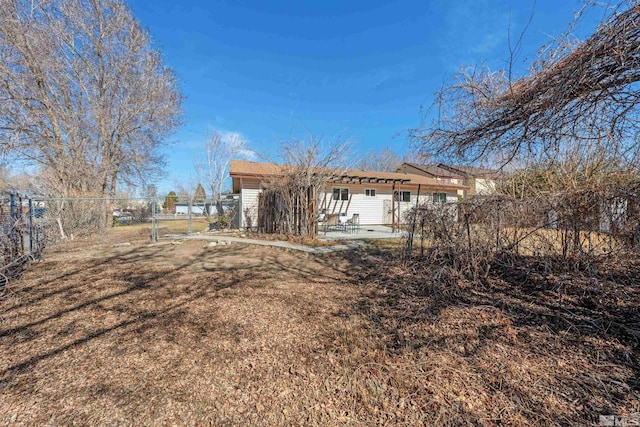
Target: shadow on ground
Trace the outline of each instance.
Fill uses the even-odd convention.
[[[359,259],[354,259],[356,281],[367,290],[352,311],[369,319],[374,334],[383,338],[387,366],[402,366],[410,374],[404,387],[423,390],[412,395],[416,404],[424,408],[431,420],[450,425],[470,424],[587,425],[597,423],[599,414],[632,414],[638,411],[640,392],[638,351],[640,334],[640,271],[635,260],[600,265],[600,275],[581,273],[545,274],[542,260],[523,258],[508,267],[495,266],[488,278],[480,283],[471,283],[447,267],[432,265],[420,260],[405,261],[390,253],[380,253],[373,256],[361,252]],[[383,369],[378,372],[392,381],[400,381],[397,373],[390,375]]]

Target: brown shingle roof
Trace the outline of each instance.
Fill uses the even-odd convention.
[[[393,172],[366,171],[346,169],[335,173],[331,181],[335,182],[360,180],[363,183],[371,182],[374,183],[385,183],[399,182],[410,185],[425,185],[433,188],[450,189],[466,189],[466,186],[442,182],[422,175]],[[263,178],[284,175],[291,166],[271,163],[256,162],[241,160],[232,160],[230,166],[230,175],[233,177],[250,177]]]
[[[271,163],[259,162],[240,160],[231,160],[230,165],[230,175],[233,176],[235,175],[264,177],[273,176],[279,176],[284,174],[286,170],[286,165],[282,165]]]

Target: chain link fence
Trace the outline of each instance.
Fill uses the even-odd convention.
[[[413,258],[426,258],[431,264],[451,266],[455,271],[462,271],[474,280],[487,274],[490,269],[510,267],[523,260],[543,262],[543,272],[557,271],[564,272],[573,268],[582,269],[595,269],[598,262],[615,259],[640,253],[640,182],[626,186],[616,186],[598,191],[578,191],[544,194],[536,198],[518,199],[502,195],[476,197],[455,203],[428,204],[416,206],[407,216],[409,231],[406,247],[407,255]]]
[[[4,293],[8,281],[17,276],[28,262],[40,258],[47,240],[44,216],[46,209],[38,202],[33,199],[14,192],[1,192],[0,197],[0,292]]]
[[[181,236],[222,228],[238,228],[239,197],[235,195],[226,196],[220,205],[224,213],[222,222],[218,216],[215,204],[209,201],[173,200],[168,204],[166,198],[150,197],[106,198],[63,198],[27,197],[15,192],[0,192],[0,292],[4,292],[9,281],[18,276],[29,261],[40,259],[46,243],[50,245],[63,240],[70,240],[92,236],[110,229],[126,228],[131,231],[138,230],[139,234],[155,241],[163,237]]]

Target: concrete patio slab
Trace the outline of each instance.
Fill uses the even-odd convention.
[[[361,241],[353,241],[331,246],[320,246],[316,247],[283,241],[274,241],[217,235],[193,235],[189,236],[185,235],[182,236],[174,235],[170,238],[184,240],[199,240],[221,242],[225,244],[234,243],[239,243],[264,246],[269,246],[300,251],[309,253],[320,254],[350,250],[366,246],[366,243]]]
[[[375,239],[394,239],[406,237],[407,233],[403,231],[397,232],[393,232],[391,227],[380,225],[360,225],[359,229],[352,232],[347,232],[339,230],[330,230],[325,233],[322,229],[319,230],[317,238],[320,240],[330,241],[331,240],[352,240]]]

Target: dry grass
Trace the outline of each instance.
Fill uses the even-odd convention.
[[[497,237],[500,249],[526,256],[559,256],[563,254],[563,249],[575,250],[572,233],[568,235],[566,230],[520,227],[521,228],[503,227]],[[580,231],[578,235],[578,248],[581,253],[596,257],[611,254],[628,252],[620,241],[609,234],[591,231]],[[496,232],[492,230],[474,224],[471,229],[473,243],[479,243],[493,249],[496,243]],[[419,251],[420,247],[429,248],[441,243],[426,236],[422,241],[420,235],[414,235],[413,240],[413,247],[415,252]],[[467,236],[458,236],[458,245],[467,246]]]
[[[316,247],[336,245],[336,241],[328,241],[313,239],[307,236],[302,236],[278,234],[251,232],[241,232],[237,235],[253,239],[272,241],[286,241],[293,243]]]
[[[163,220],[158,220],[157,225],[160,235],[169,234],[186,234],[189,230],[189,219],[161,219]],[[139,223],[137,224],[128,224],[118,225],[112,228],[117,232],[127,234],[131,233],[133,231],[138,231],[145,232],[149,237],[151,234],[151,223]],[[205,219],[199,217],[192,220],[192,232],[201,232],[208,230],[209,222]]]
[[[50,251],[45,261],[33,265],[23,279],[13,283],[9,297],[0,303],[0,424],[51,425],[437,425],[534,425],[594,423],[599,412],[627,413],[638,405],[637,339],[618,326],[623,318],[628,332],[637,319],[638,283],[615,287],[606,281],[590,287],[561,278],[546,286],[498,281],[485,288],[437,286],[437,281],[413,280],[423,272],[402,267],[382,251],[315,256],[271,248],[240,245],[220,246],[205,251],[199,241],[151,244],[142,232],[119,227],[103,237],[61,245]],[[592,298],[598,308],[609,307],[606,318],[595,318],[582,298]],[[133,246],[112,246],[126,240]],[[573,315],[560,311],[558,305],[566,307]],[[594,320],[603,330],[588,326]]]
[[[375,321],[379,336],[386,337],[388,360],[378,371],[391,381],[404,381],[404,388],[413,387],[416,405],[429,414],[429,423],[453,425],[475,424],[486,425],[596,425],[600,414],[637,414],[640,410],[640,364],[637,356],[640,340],[640,280],[637,260],[622,260],[599,267],[599,273],[544,274],[544,263],[536,264],[535,260],[524,259],[514,268],[493,271],[484,283],[471,283],[447,268],[413,262],[404,264],[383,258],[370,260],[371,265],[385,265],[387,270],[375,267],[361,279],[375,285],[363,302],[362,312]],[[389,364],[397,368],[390,372]]]

